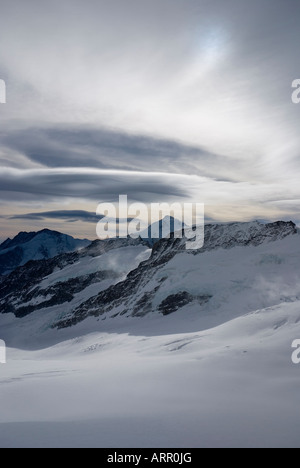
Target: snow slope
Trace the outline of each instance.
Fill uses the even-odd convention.
[[[131,334],[118,331],[96,332],[66,341],[50,348],[36,351],[8,350],[8,365],[0,367],[0,383],[2,407],[0,415],[0,447],[255,447],[299,447],[300,412],[299,403],[299,368],[291,363],[291,342],[300,335],[300,303],[297,301],[254,312],[232,320],[220,326],[200,332],[173,334],[173,330],[180,324],[180,312],[175,316],[138,319],[130,319]],[[82,323],[77,330],[79,336],[83,333]],[[170,332],[166,334],[166,322]],[[159,333],[161,323],[163,331]]]

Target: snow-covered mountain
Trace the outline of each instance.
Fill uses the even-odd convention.
[[[294,223],[277,223],[264,225],[257,222],[242,224],[238,223],[226,225],[207,225],[205,229],[205,240],[203,248],[196,250],[186,251],[186,238],[178,239],[173,238],[160,240],[154,245],[150,259],[131,272],[124,281],[113,286],[93,297],[68,313],[56,325],[60,327],[72,326],[90,316],[122,315],[129,316],[144,316],[150,313],[160,313],[164,315],[168,315],[189,305],[197,308],[199,312],[222,306],[222,294],[227,290],[229,302],[235,300],[236,291],[240,289],[243,297],[251,285],[251,294],[256,296],[254,284],[263,267],[252,268],[252,256],[256,256],[267,250],[274,251],[274,246],[268,246],[268,244],[277,242],[297,233]],[[237,253],[247,262],[246,282],[243,284],[240,265],[236,258]],[[222,261],[218,269],[211,263],[225,254],[218,249],[226,250],[225,257],[229,261],[222,266]],[[227,275],[229,269],[232,268],[232,275]],[[262,244],[261,250],[256,248]],[[230,298],[230,291],[234,292]],[[258,303],[257,308],[262,304]]]
[[[93,242],[87,247],[75,252],[64,254],[48,260],[32,261],[17,269],[12,273],[4,278],[0,284],[0,313],[13,313],[17,317],[23,317],[35,311],[44,309],[55,308],[54,318],[61,309],[66,310],[76,307],[81,303],[117,282],[124,280],[129,272],[137,267],[142,261],[147,259],[151,253],[148,243],[140,239],[135,240],[129,239],[116,239],[103,241],[97,240]]]
[[[300,337],[300,237],[294,224],[281,222],[266,225],[255,222],[206,226],[204,247],[197,251],[186,251],[184,239],[167,239],[159,241],[151,250],[146,241],[128,239],[96,241],[81,251],[62,255],[52,259],[31,262],[5,277],[0,285],[0,336],[7,344],[7,365],[0,367],[0,397],[4,403],[0,415],[0,447],[198,447],[299,447],[299,367],[292,363],[292,343]]]
[[[39,260],[52,258],[60,254],[74,251],[89,245],[90,241],[86,240],[76,239],[70,236],[54,231],[46,229],[38,232],[21,232],[13,239],[8,239],[0,245],[0,275],[6,275],[10,273],[18,267],[24,265],[31,260]]]
[[[38,311],[47,318],[49,325],[60,329],[75,325],[89,317],[100,317],[104,319],[120,316],[131,317],[141,317],[152,313],[166,315],[189,308],[195,309],[205,316],[211,310],[223,310],[228,302],[237,315],[259,308],[274,305],[273,296],[262,290],[260,283],[275,284],[279,275],[284,283],[290,275],[286,257],[279,254],[286,245],[298,247],[299,238],[296,227],[293,223],[280,222],[266,225],[258,222],[206,226],[204,247],[199,250],[186,250],[185,239],[172,238],[159,240],[150,250],[147,240],[120,239],[94,242],[85,249],[46,260],[31,262],[19,268],[0,283],[0,313],[12,313],[17,317],[24,317]],[[275,303],[281,300],[282,292],[277,291]]]

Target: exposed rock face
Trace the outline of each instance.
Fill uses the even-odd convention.
[[[171,295],[162,301],[158,308],[158,309],[163,315],[167,315],[171,314],[175,312],[186,305],[190,304],[196,300],[201,305],[207,303],[211,298],[212,296],[206,295],[195,297],[189,293],[185,291],[175,294]]]
[[[112,286],[98,295],[83,303],[63,319],[53,326],[60,328],[75,325],[89,316],[102,316],[115,309],[115,315],[128,314],[134,316],[142,316],[148,313],[157,311],[166,315],[193,301],[200,301],[201,305],[209,301],[210,297],[204,293],[193,296],[186,292],[178,292],[168,298],[156,307],[152,302],[154,297],[160,289],[161,285],[167,278],[162,278],[158,281],[153,279],[158,270],[178,254],[184,252],[188,255],[199,255],[204,252],[220,248],[229,249],[240,246],[257,246],[266,242],[273,242],[298,233],[295,224],[291,222],[278,222],[266,225],[256,222],[251,223],[235,223],[223,225],[208,225],[205,229],[205,241],[202,249],[195,251],[187,251],[185,238],[179,239],[172,238],[168,239],[163,239],[154,245],[151,258],[145,262],[141,263],[137,269],[129,273],[126,280]]]
[[[0,286],[0,313],[14,313],[16,317],[23,317],[37,310],[71,302],[75,295],[86,289],[88,286],[108,280],[115,282],[123,276],[116,271],[109,265],[100,271],[95,271],[91,273],[79,272],[76,277],[66,278],[53,284],[43,285],[45,279],[57,271],[62,271],[69,267],[69,272],[73,266],[77,265],[84,260],[88,261],[101,256],[113,250],[128,247],[134,247],[143,246],[148,247],[146,243],[140,240],[124,239],[103,241],[97,240],[87,247],[79,251],[61,255],[52,259],[36,261],[32,261],[17,269],[8,276],[1,277]]]
[[[220,225],[216,224],[210,224],[205,226],[204,245],[202,249],[195,251],[191,249],[188,253],[196,255],[200,252],[210,251],[219,248],[226,249],[241,246],[249,246],[247,245],[257,246],[266,242],[273,242],[297,233],[296,225],[292,222],[284,222],[281,221],[269,224],[263,224],[258,222],[244,223],[233,223]],[[186,251],[186,240],[183,235],[182,239],[163,239],[154,245],[152,257],[156,259],[156,262],[164,263],[172,258],[179,251]]]

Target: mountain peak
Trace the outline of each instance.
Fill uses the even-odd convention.
[[[154,244],[158,240],[166,238],[171,234],[183,228],[185,224],[172,216],[166,216],[159,220],[148,226],[149,227],[140,233],[140,237],[147,240],[150,244]]]
[[[0,247],[0,275],[5,275],[11,272],[16,268],[23,265],[31,260],[38,260],[52,258],[60,254],[75,251],[90,244],[90,241],[86,240],[76,239],[68,235],[48,229],[44,229],[37,232],[21,232],[12,239],[7,239]]]

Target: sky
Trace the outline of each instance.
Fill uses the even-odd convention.
[[[131,202],[193,202],[204,203],[207,221],[235,221],[291,219],[300,224],[300,187],[298,176],[300,169],[300,106],[292,102],[292,82],[299,78],[300,0],[96,0],[8,0],[0,0],[0,78],[6,82],[6,104],[0,104],[0,240],[24,230],[54,229],[79,237],[96,238],[97,204],[105,202],[117,202],[119,195],[126,194]]]

